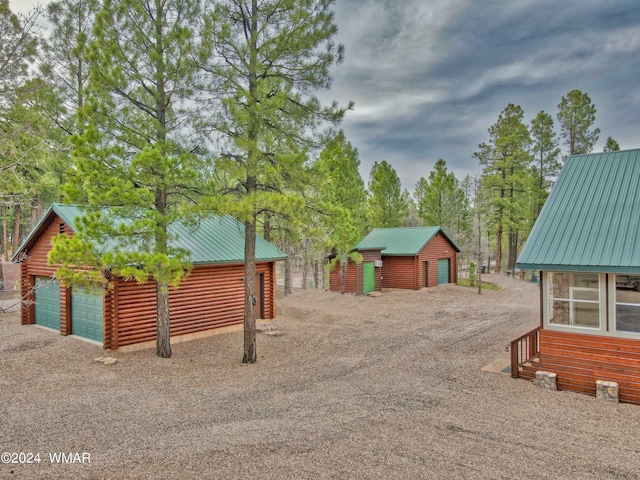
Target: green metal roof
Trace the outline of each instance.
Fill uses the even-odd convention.
[[[176,238],[171,246],[184,249],[190,253],[190,261],[195,264],[244,262],[244,225],[229,215],[220,216],[212,215],[202,219],[194,225],[178,223],[170,224],[169,233]],[[76,219],[83,215],[83,208],[78,206],[53,204],[27,238],[14,257],[17,258],[20,252],[37,238],[41,229],[46,227],[53,214],[61,218],[72,230],[76,230]],[[288,256],[258,235],[256,235],[256,260],[262,261],[283,260]]]
[[[460,250],[450,237],[439,226],[430,226],[428,227],[409,227],[387,228],[377,228],[372,231],[355,246],[353,250],[373,250],[382,249],[381,256],[416,256],[424,247],[438,232],[442,232],[445,236],[452,244],[458,253]]]
[[[518,267],[524,269],[580,271],[623,273],[640,273],[640,149],[571,156],[567,160],[531,232],[517,261]]]

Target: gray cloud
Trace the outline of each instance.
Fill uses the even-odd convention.
[[[555,117],[561,97],[574,88],[589,93],[598,110],[596,125],[603,131],[597,150],[601,149],[607,136],[613,136],[624,149],[637,147],[636,133],[640,122],[640,93],[636,85],[640,72],[640,7],[633,1],[577,1],[526,0],[517,2],[456,0],[446,2],[435,0],[338,0],[335,9],[339,28],[338,41],[346,46],[346,61],[336,68],[333,89],[321,96],[342,102],[356,101],[356,110],[348,113],[343,126],[348,138],[359,149],[365,181],[374,161],[386,160],[392,163],[406,187],[412,190],[419,176],[427,176],[437,158],[443,158],[459,178],[481,171],[472,155],[480,142],[488,140],[487,130],[509,102],[522,105],[528,123],[542,109]]]

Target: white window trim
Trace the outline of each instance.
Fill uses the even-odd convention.
[[[616,302],[617,295],[616,280],[616,274],[609,274],[609,283],[608,287],[609,291],[609,303],[608,307],[609,313],[609,324],[610,331],[606,333],[622,338],[631,338],[635,339],[640,338],[640,332],[632,332],[621,330],[617,330],[617,311],[616,304],[634,306],[640,304],[635,304],[623,302]],[[620,275],[625,275],[624,273]]]
[[[544,309],[543,318],[544,328],[549,330],[566,331],[578,331],[592,333],[596,332],[604,334],[607,334],[606,327],[606,274],[593,272],[544,271],[543,283],[543,301]],[[549,289],[549,273],[594,273],[598,275],[598,288],[580,287],[574,287],[570,286],[570,298],[559,298],[553,297],[554,300],[570,302],[570,324],[566,325],[553,323],[550,322],[551,316],[551,299]],[[577,300],[581,303],[592,303],[599,304],[599,327],[593,327],[579,326],[573,324],[574,320],[573,305],[574,303],[573,292],[573,291],[598,291],[599,297],[599,301],[585,300]]]
[[[601,282],[599,276],[599,284],[598,288],[580,287],[569,286],[570,300],[570,325],[574,327],[587,328],[601,330],[603,325],[602,312],[603,309],[599,308],[599,323],[598,327],[591,327],[579,326],[575,325],[575,315],[574,310],[575,302],[582,303],[587,303],[596,304],[601,307],[601,303],[599,299],[598,301],[580,299],[576,300],[574,297],[574,292],[578,291],[594,292],[598,292],[598,299],[602,298],[599,286],[600,286]]]

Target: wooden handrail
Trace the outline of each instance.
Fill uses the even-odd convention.
[[[519,337],[511,342],[511,374],[512,378],[519,378],[519,367],[533,358],[539,355],[540,337],[540,325],[532,330]]]

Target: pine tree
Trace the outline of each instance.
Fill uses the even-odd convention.
[[[178,283],[189,270],[190,264],[185,252],[172,247],[168,227],[175,222],[188,222],[194,218],[193,204],[195,187],[199,182],[198,160],[187,145],[188,112],[183,110],[189,103],[193,78],[196,73],[194,35],[190,27],[200,18],[199,1],[163,2],[144,2],[137,0],[112,0],[104,3],[95,20],[95,40],[91,43],[88,57],[90,80],[85,103],[81,113],[81,134],[75,136],[74,175],[65,188],[67,201],[87,201],[91,208],[80,223],[74,237],[58,236],[49,261],[65,264],[58,274],[68,283],[85,274],[96,280],[102,267],[108,267],[113,274],[142,281],[155,281],[157,306],[156,355],[165,358],[171,357],[169,303],[169,285]],[[90,258],[95,270],[78,274],[70,267],[74,264],[84,264]],[[103,245],[107,237],[113,247],[106,251],[97,251],[95,247]],[[77,258],[83,253],[89,258]]]
[[[16,87],[19,87],[28,76],[28,70],[37,53],[38,42],[35,32],[37,20],[41,12],[38,7],[26,14],[14,14],[10,9],[8,0],[0,0],[0,106],[5,103],[8,94],[15,91]]]
[[[368,213],[369,229],[395,227],[403,226],[409,212],[408,205],[408,192],[402,190],[401,182],[394,168],[387,161],[382,161],[381,163],[375,162],[371,169],[368,189],[370,194],[368,202]]]
[[[620,147],[617,141],[611,137],[608,137],[605,144],[603,151],[604,152],[620,151]]]
[[[537,196],[536,217],[539,213],[547,197],[551,182],[559,173],[561,166],[559,159],[560,151],[554,130],[553,120],[551,116],[542,110],[531,122],[531,134],[533,142],[532,146],[533,152],[537,165],[537,171],[538,179],[537,188],[538,192]]]
[[[453,172],[448,171],[445,160],[439,159],[430,173],[428,182],[421,177],[416,188],[421,190],[414,195],[421,197],[417,208],[420,215],[426,225],[441,226],[458,243],[467,232],[469,224],[469,211],[468,200],[464,192],[460,187],[460,183]]]
[[[333,262],[328,265],[331,271],[339,262],[340,266],[341,293],[344,293],[346,268],[350,257],[358,259],[351,254],[351,248],[364,236],[366,220],[366,202],[367,196],[364,184],[359,172],[360,162],[357,151],[346,139],[341,130],[336,137],[327,145],[314,165],[314,172],[317,183],[317,189],[319,196],[319,204],[323,213],[319,218],[327,235],[327,247],[335,256]]]
[[[500,114],[496,123],[489,128],[490,141],[479,145],[480,150],[473,155],[483,166],[484,187],[490,190],[489,196],[492,207],[492,222],[495,226],[496,244],[496,272],[500,272],[502,267],[502,245],[503,235],[506,227],[509,239],[508,258],[508,269],[514,269],[519,239],[518,233],[523,229],[523,222],[525,221],[528,195],[528,168],[532,158],[530,153],[531,139],[527,128],[523,121],[523,112],[520,106],[509,104]]]
[[[590,153],[599,137],[600,128],[591,129],[595,120],[596,108],[588,94],[584,93],[579,90],[572,90],[567,95],[562,97],[560,104],[558,106],[559,111],[557,115],[561,128],[561,135],[564,139],[569,151],[569,155]]]
[[[57,0],[47,5],[46,12],[48,20],[51,26],[50,33],[45,44],[43,59],[41,69],[44,76],[56,91],[61,100],[61,110],[58,124],[69,136],[79,133],[82,126],[78,121],[78,111],[84,107],[85,93],[89,79],[88,58],[87,59],[89,45],[93,38],[93,25],[99,6],[98,0]]]
[[[333,21],[332,0],[221,0],[215,4],[207,17],[204,37],[213,39],[214,56],[203,59],[204,67],[211,75],[210,93],[216,99],[211,108],[216,112],[209,121],[212,129],[220,133],[223,150],[215,167],[224,180],[224,190],[229,200],[222,199],[218,206],[231,210],[245,222],[245,256],[244,363],[256,362],[255,329],[255,237],[257,216],[264,211],[291,211],[304,207],[300,184],[305,183],[306,150],[316,142],[312,133],[327,122],[338,122],[345,111],[335,104],[324,108],[314,94],[319,89],[329,88],[331,83],[330,67],[343,59],[343,48],[334,44],[331,39],[338,31]]]
[[[25,174],[34,171],[33,166],[41,163],[42,155],[45,150],[40,134],[43,129],[43,109],[30,112],[28,107],[21,101],[38,96],[30,90],[41,85],[34,83],[27,83],[30,76],[29,68],[38,54],[37,21],[42,10],[39,6],[25,14],[15,14],[11,11],[8,0],[0,0],[0,201],[3,205],[2,226],[2,237],[0,241],[0,258],[9,258],[9,223],[13,220],[13,249],[17,248],[21,239],[22,207],[30,205],[34,185]]]

